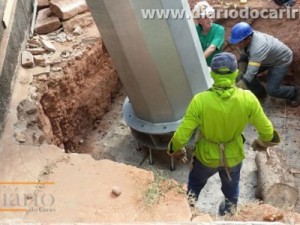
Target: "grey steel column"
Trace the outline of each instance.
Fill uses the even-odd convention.
[[[181,120],[189,102],[195,94],[209,88],[212,83],[194,24],[193,19],[168,17],[164,19],[158,18],[147,19],[143,13],[150,9],[162,9],[169,10],[180,9],[185,10],[185,15],[191,16],[187,0],[86,0],[89,7],[116,69],[128,96],[124,103],[123,110],[125,120],[131,129],[134,136],[139,142],[151,148],[164,149]]]

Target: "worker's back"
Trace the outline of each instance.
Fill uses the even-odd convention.
[[[291,63],[292,59],[292,50],[282,42],[276,38],[267,34],[256,31],[254,31],[251,43],[248,49],[250,56],[250,61],[261,62],[263,67],[264,66],[276,66],[287,65]]]
[[[272,133],[273,127],[271,123],[267,118],[262,109],[258,100],[250,91],[246,91],[232,86],[231,91],[231,95],[224,98],[224,93],[227,90],[209,90],[196,95],[191,102],[187,110],[186,116],[192,115],[193,120],[188,120],[191,126],[198,126],[201,136],[200,140],[196,144],[195,156],[205,165],[212,167],[216,167],[220,166],[220,152],[219,144],[226,144],[226,151],[225,153],[227,161],[229,167],[234,166],[242,161],[245,157],[243,147],[243,143],[242,132],[249,123],[253,124],[260,133],[267,136]]]

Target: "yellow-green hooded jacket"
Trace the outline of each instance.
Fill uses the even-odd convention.
[[[250,123],[255,127],[258,133],[259,137],[262,141],[271,141],[273,134],[273,125],[266,116],[257,98],[250,91],[240,89],[235,86],[235,79],[238,73],[238,69],[234,73],[227,75],[218,75],[211,71],[211,75],[214,80],[214,84],[212,88],[208,90],[195,95],[188,106],[186,113],[181,123],[174,134],[172,140],[172,147],[173,151],[181,149],[189,140],[198,127],[202,137],[196,144],[194,155],[200,162],[209,167],[215,168],[221,166],[219,143],[225,143],[225,155],[227,166],[232,167],[240,163],[245,157],[243,146],[242,133],[246,126]]]

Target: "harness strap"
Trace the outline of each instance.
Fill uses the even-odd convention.
[[[214,144],[218,145],[219,147],[220,162],[221,166],[223,166],[227,175],[229,180],[231,181],[232,180],[230,174],[228,166],[227,161],[225,154],[226,144],[227,144],[235,140],[235,138],[225,143],[218,143],[207,139],[203,137],[203,136],[200,131],[200,129],[197,129],[195,139],[196,144],[200,139],[203,139],[208,142]],[[242,133],[243,143],[245,138],[244,137]]]
[[[225,153],[225,145],[226,144],[222,143],[220,145],[219,143],[220,157],[220,162],[221,164],[224,168],[226,173],[229,180],[231,181],[232,179],[230,175],[230,173],[228,167],[226,158]]]

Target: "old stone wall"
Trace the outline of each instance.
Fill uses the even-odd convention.
[[[18,63],[19,56],[19,52],[22,47],[22,44],[26,36],[29,32],[32,17],[33,5],[34,0],[8,0],[6,1],[0,1],[0,18],[3,18],[5,7],[9,1],[14,1],[14,3],[11,12],[11,18],[9,23],[7,27],[5,28],[3,23],[0,24],[0,45],[1,49],[0,56],[0,134],[1,136],[4,127],[7,108],[10,99],[15,73]]]

